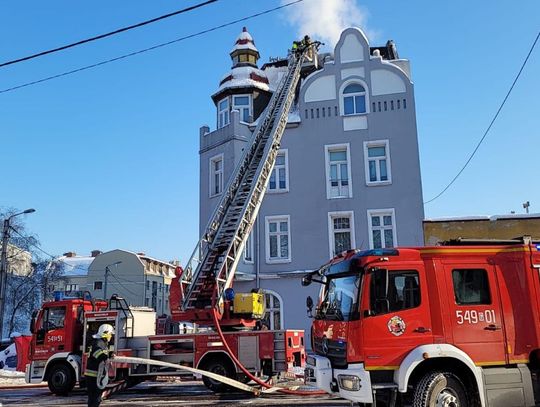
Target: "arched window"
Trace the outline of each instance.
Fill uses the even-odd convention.
[[[266,307],[266,311],[265,315],[263,319],[264,324],[271,330],[276,330],[283,329],[283,323],[282,302],[281,297],[276,293],[270,290],[264,290],[265,295]]]
[[[350,83],[343,91],[343,109],[344,115],[353,115],[357,114],[366,113],[366,93],[365,88],[361,85],[357,83]]]

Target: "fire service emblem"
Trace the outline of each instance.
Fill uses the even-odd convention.
[[[394,316],[388,321],[387,325],[390,333],[391,333],[396,336],[400,336],[401,335],[405,332],[406,326],[406,325],[402,318],[398,316]]]

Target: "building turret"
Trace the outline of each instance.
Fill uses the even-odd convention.
[[[233,62],[233,68],[241,66],[252,66],[257,68],[257,62],[260,57],[258,50],[256,47],[252,37],[248,32],[246,27],[243,27],[243,30],[237,38],[234,46],[230,53],[231,58]]]
[[[230,53],[233,65],[231,71],[224,76],[220,82],[218,91],[211,96],[217,108],[217,127],[222,128],[230,123],[230,110],[240,110],[240,120],[246,122],[253,122],[264,109],[271,95],[268,78],[264,72],[258,68],[257,63],[260,57],[259,51],[256,47],[253,39],[245,27],[236,40],[233,48]]]

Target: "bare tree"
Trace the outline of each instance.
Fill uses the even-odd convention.
[[[44,252],[40,250],[38,237],[28,233],[23,220],[17,217],[11,225],[8,255],[8,262],[9,266],[7,277],[4,320],[6,324],[8,336],[16,331],[28,331],[33,310],[39,307],[40,303],[45,297],[49,283],[58,280],[61,276],[61,270],[55,267],[49,267],[49,260],[44,256]],[[0,211],[0,221],[16,212],[15,210]]]

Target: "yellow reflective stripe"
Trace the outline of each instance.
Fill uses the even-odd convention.
[[[96,351],[91,355],[95,358],[98,358],[100,355],[105,353],[105,351],[101,349],[100,349]]]
[[[97,374],[98,372],[94,370],[87,369],[84,373],[84,376],[95,377],[97,377]]]

